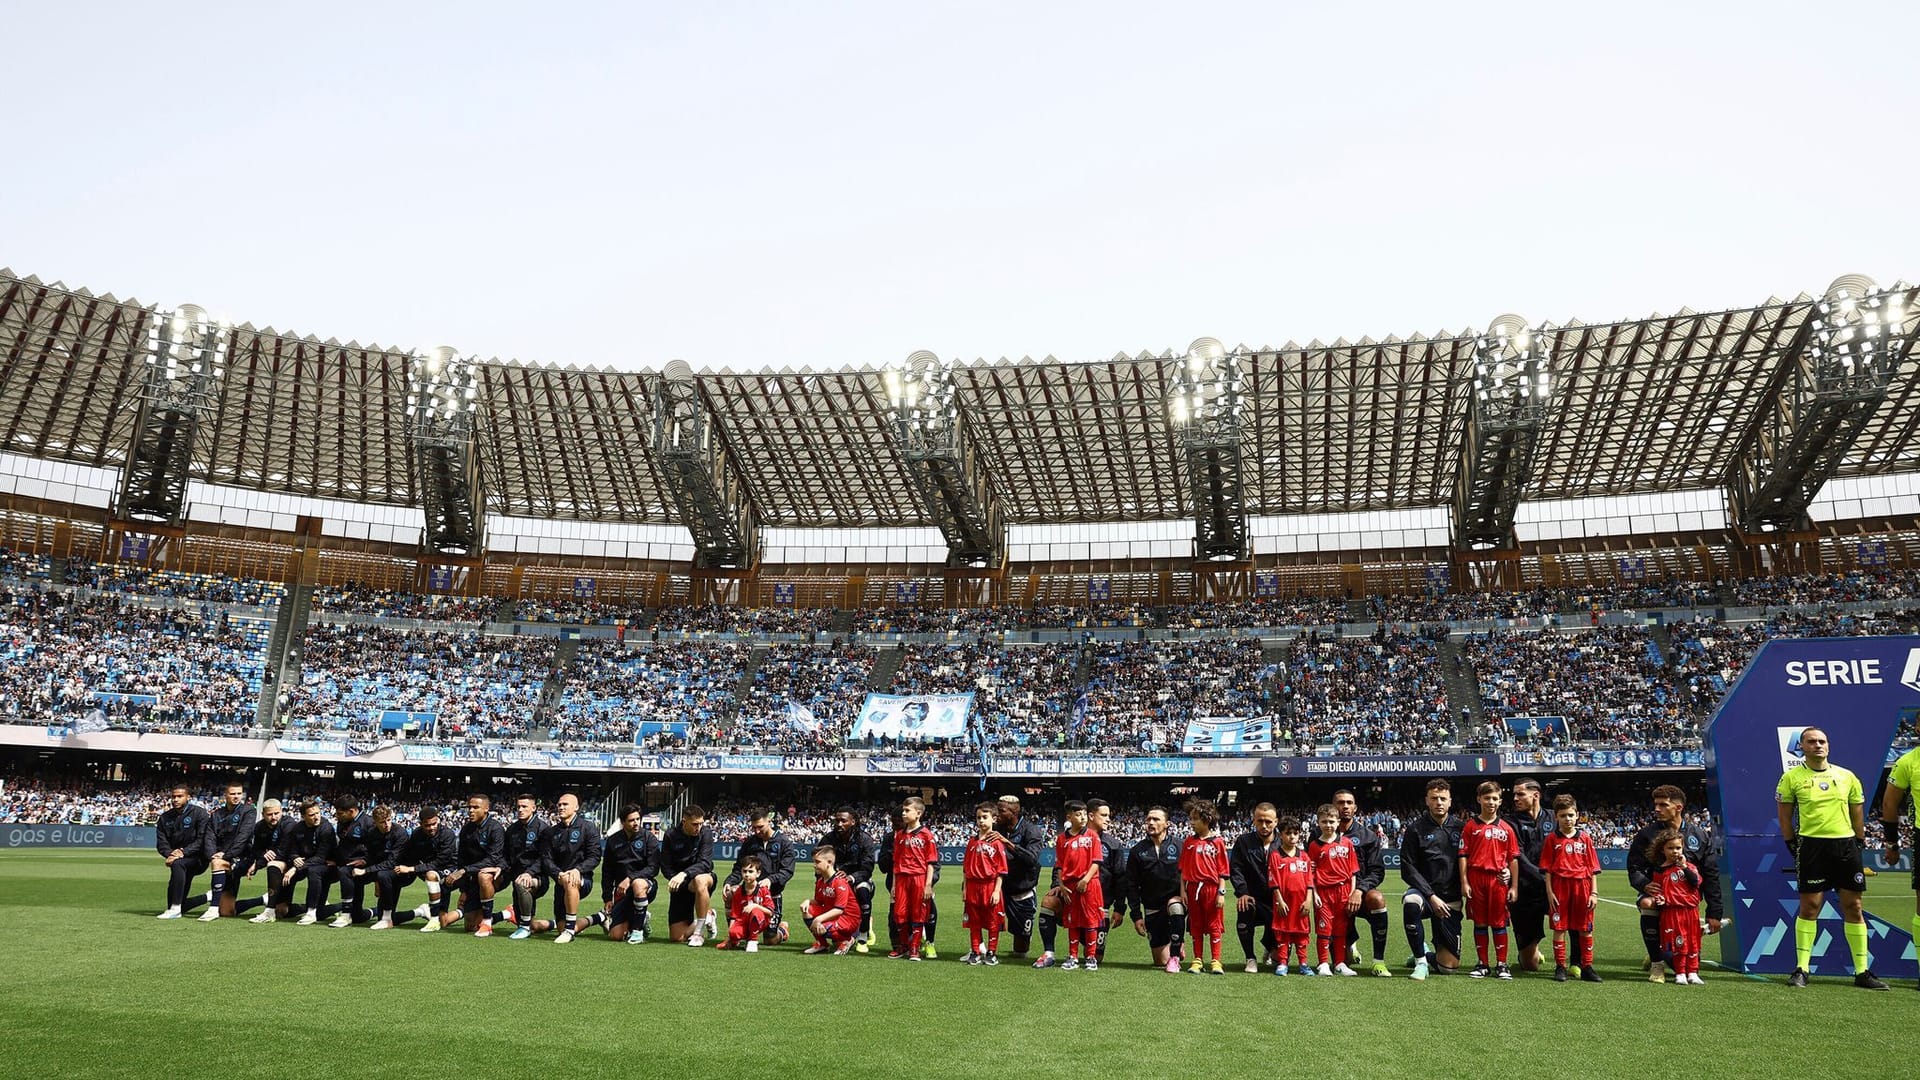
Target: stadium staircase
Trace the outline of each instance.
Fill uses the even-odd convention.
[[[496,606],[488,621],[499,623],[509,623],[516,620],[518,612],[518,606],[517,601],[510,599],[501,599]]]
[[[1371,598],[1352,598],[1345,602],[1345,612],[1346,622],[1359,623],[1373,622],[1379,618],[1379,613],[1375,610]]]
[[[49,561],[50,584],[63,585],[67,583],[71,560],[64,557],[51,557]]]
[[[754,684],[755,677],[766,660],[770,650],[769,644],[764,643],[756,643],[751,646],[747,661],[743,666],[740,677],[734,689],[737,700],[742,701],[746,700]]]
[[[1657,650],[1657,659],[1662,666],[1671,666],[1676,647],[1668,627],[1663,624],[1655,624],[1648,628],[1652,647]]]
[[[1483,703],[1477,677],[1459,642],[1447,638],[1439,643],[1439,659],[1449,704],[1449,722],[1456,722],[1464,707],[1474,724],[1482,724],[1485,720]]]
[[[1071,700],[1078,701],[1094,673],[1095,657],[1094,646],[1090,641],[1077,646],[1077,655],[1073,674]]]
[[[276,611],[264,661],[264,673],[257,709],[258,723],[265,727],[278,726],[277,709],[278,692],[281,687],[292,685],[298,678],[298,669],[291,659],[304,634],[311,614],[314,586],[310,584],[291,584]]]
[[[1284,665],[1290,660],[1292,640],[1278,637],[1262,638],[1262,667],[1273,668]]]
[[[829,621],[826,630],[832,635],[844,638],[852,633],[854,629],[857,612],[850,609],[836,609]]]
[[[552,719],[562,699],[568,674],[574,666],[579,649],[579,638],[562,637],[557,640],[553,667],[544,681],[534,714],[534,724],[536,732],[543,723],[552,735]]]
[[[891,687],[894,679],[904,660],[904,646],[900,645],[878,647],[876,651],[876,658],[871,670],[868,689],[873,692],[887,692]]]

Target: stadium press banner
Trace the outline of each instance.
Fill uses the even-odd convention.
[[[1499,775],[1502,765],[1500,755],[1434,755],[1399,757],[1374,756],[1354,757],[1270,757],[1262,760],[1261,775],[1270,778],[1308,778],[1354,776],[1466,776]]]
[[[852,731],[852,738],[881,737],[895,739],[952,739],[964,734],[974,698],[972,693],[943,695],[912,695],[868,694]]]
[[[1182,751],[1188,753],[1264,753],[1272,750],[1272,717],[1196,717],[1190,721],[1182,740]]]
[[[1795,965],[1794,921],[1798,912],[1797,871],[1781,837],[1777,819],[1777,785],[1785,770],[1800,764],[1799,737],[1806,726],[1820,726],[1829,737],[1833,762],[1854,772],[1870,800],[1903,712],[1920,703],[1920,637],[1777,639],[1764,643],[1706,726],[1705,762],[1709,804],[1719,842],[1720,881],[1734,930],[1721,934],[1721,962],[1730,968],[1760,974],[1788,974]],[[1906,928],[1872,916],[1876,893],[1870,883],[1866,899],[1874,971],[1885,979],[1916,976],[1914,944]],[[1815,974],[1849,974],[1851,960],[1836,906],[1823,903],[1810,969]],[[1887,891],[1903,892],[1901,881]]]

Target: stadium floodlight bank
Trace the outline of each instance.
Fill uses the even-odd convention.
[[[889,368],[884,376],[893,416],[892,431],[917,498],[948,544],[948,568],[988,569],[1001,567],[1005,560],[1007,531],[1000,500],[970,436],[956,399],[953,364],[923,349],[908,356],[904,368]]]
[[[478,556],[484,549],[485,504],[477,446],[475,418],[479,396],[477,365],[445,345],[411,358],[406,411],[420,501],[426,519],[422,547],[435,553]]]
[[[1537,446],[1547,418],[1553,386],[1551,336],[1533,331],[1521,316],[1507,314],[1495,319],[1486,332],[1474,339],[1471,394],[1455,503],[1456,545],[1471,550],[1508,549],[1515,547],[1514,522],[1519,502],[1532,474]]]
[[[1168,398],[1168,414],[1186,462],[1189,509],[1196,523],[1194,558],[1212,562],[1240,562],[1248,556],[1248,518],[1243,489],[1243,418],[1248,401],[1244,350],[1228,351],[1216,338],[1204,337],[1192,342],[1182,363],[1176,367]]]
[[[216,322],[198,305],[184,304],[169,315],[155,315],[149,319],[145,360],[147,371],[141,395],[134,440],[123,470],[114,512],[118,518],[177,525],[185,518],[187,486],[193,464],[194,440],[202,421],[214,411],[225,370],[230,326]]]
[[[676,359],[668,363],[656,385],[653,433],[653,454],[682,523],[689,529],[695,545],[695,568],[710,570],[742,570],[751,568],[759,558],[759,525],[750,497],[730,467],[726,446],[706,407],[699,384],[689,364]]]

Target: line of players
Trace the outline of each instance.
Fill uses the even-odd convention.
[[[397,826],[384,806],[365,814],[351,797],[338,800],[332,822],[310,801],[293,817],[270,799],[256,813],[237,783],[211,812],[193,805],[181,786],[159,823],[157,849],[169,868],[167,920],[204,902],[203,922],[260,909],[253,922],[282,920],[389,929],[419,918],[430,933],[462,920],[477,937],[494,933],[496,896],[505,891],[515,940],[557,929],[559,944],[596,925],[615,941],[644,942],[660,877],[666,877],[671,941],[752,950],[787,938],[783,895],[795,868],[795,847],[764,810],[754,814],[731,875],[716,882],[712,829],[694,805],[661,837],[644,827],[640,806],[624,807],[620,828],[604,838],[568,793],[547,821],[530,795],[517,798],[510,821],[494,819],[487,795],[472,795],[457,831],[428,808],[414,831]],[[1342,790],[1317,815],[1317,833],[1303,844],[1299,825],[1280,826],[1273,805],[1256,806],[1251,829],[1230,844],[1217,832],[1218,812],[1204,800],[1186,805],[1192,835],[1176,842],[1165,807],[1148,809],[1145,839],[1125,850],[1105,839],[1112,809],[1102,800],[1068,803],[1048,890],[1037,889],[1047,835],[1011,795],[980,806],[961,866],[969,964],[998,965],[1000,933],[1011,932],[1016,957],[1026,956],[1037,924],[1043,950],[1033,966],[1098,969],[1109,932],[1129,919],[1167,972],[1181,971],[1183,930],[1195,940],[1188,971],[1222,974],[1221,943],[1229,904],[1248,971],[1257,973],[1256,934],[1268,966],[1283,976],[1296,958],[1302,974],[1359,974],[1358,922],[1371,929],[1372,974],[1387,977],[1387,912],[1379,837],[1360,820],[1354,793]],[[1593,878],[1600,866],[1569,795],[1544,813],[1537,782],[1518,781],[1507,816],[1499,784],[1479,785],[1476,817],[1463,821],[1451,814],[1451,784],[1436,779],[1427,785],[1425,813],[1408,824],[1401,843],[1402,906],[1414,980],[1458,970],[1462,915],[1474,920],[1475,977],[1509,978],[1509,924],[1517,924],[1522,967],[1536,969],[1546,922],[1552,926],[1556,980],[1601,981],[1592,966]],[[815,943],[806,952],[868,952],[876,871],[891,891],[890,958],[934,958],[939,850],[916,797],[896,808],[891,836],[874,846],[851,809],[841,809],[814,849],[816,891],[803,910]],[[1653,793],[1657,821],[1635,837],[1628,873],[1643,896],[1650,965],[1664,962],[1681,983],[1698,982],[1701,895],[1708,903],[1707,933],[1721,926],[1708,837],[1683,819],[1684,795],[1664,786]],[[400,911],[400,891],[417,880],[427,887],[428,903]],[[601,910],[582,915],[597,873],[601,881]],[[260,896],[241,899],[242,881],[265,876]],[[536,903],[552,892],[552,919],[535,918]],[[194,895],[190,883],[209,869],[212,888]],[[727,933],[720,936],[715,891],[727,910]],[[1066,954],[1055,953],[1061,924],[1070,931]],[[1313,962],[1306,955],[1310,927],[1318,944]]]

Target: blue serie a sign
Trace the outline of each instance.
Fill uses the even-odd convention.
[[[1776,789],[1784,770],[1799,764],[1799,737],[1804,728],[1819,727],[1829,736],[1832,762],[1855,772],[1871,801],[1902,714],[1920,703],[1920,637],[1777,639],[1763,646],[1708,723],[1704,758],[1710,807],[1720,849],[1720,878],[1733,929],[1721,935],[1722,965],[1759,975],[1790,973],[1795,963],[1794,920],[1798,912],[1797,873],[1778,829]],[[1914,944],[1906,928],[1873,916],[1876,891],[1904,893],[1906,882],[1890,876],[1869,878],[1866,900],[1873,967],[1884,978],[1914,978],[1916,971]],[[1830,894],[1823,904],[1810,968],[1814,974],[1848,974],[1852,966],[1838,910]]]

